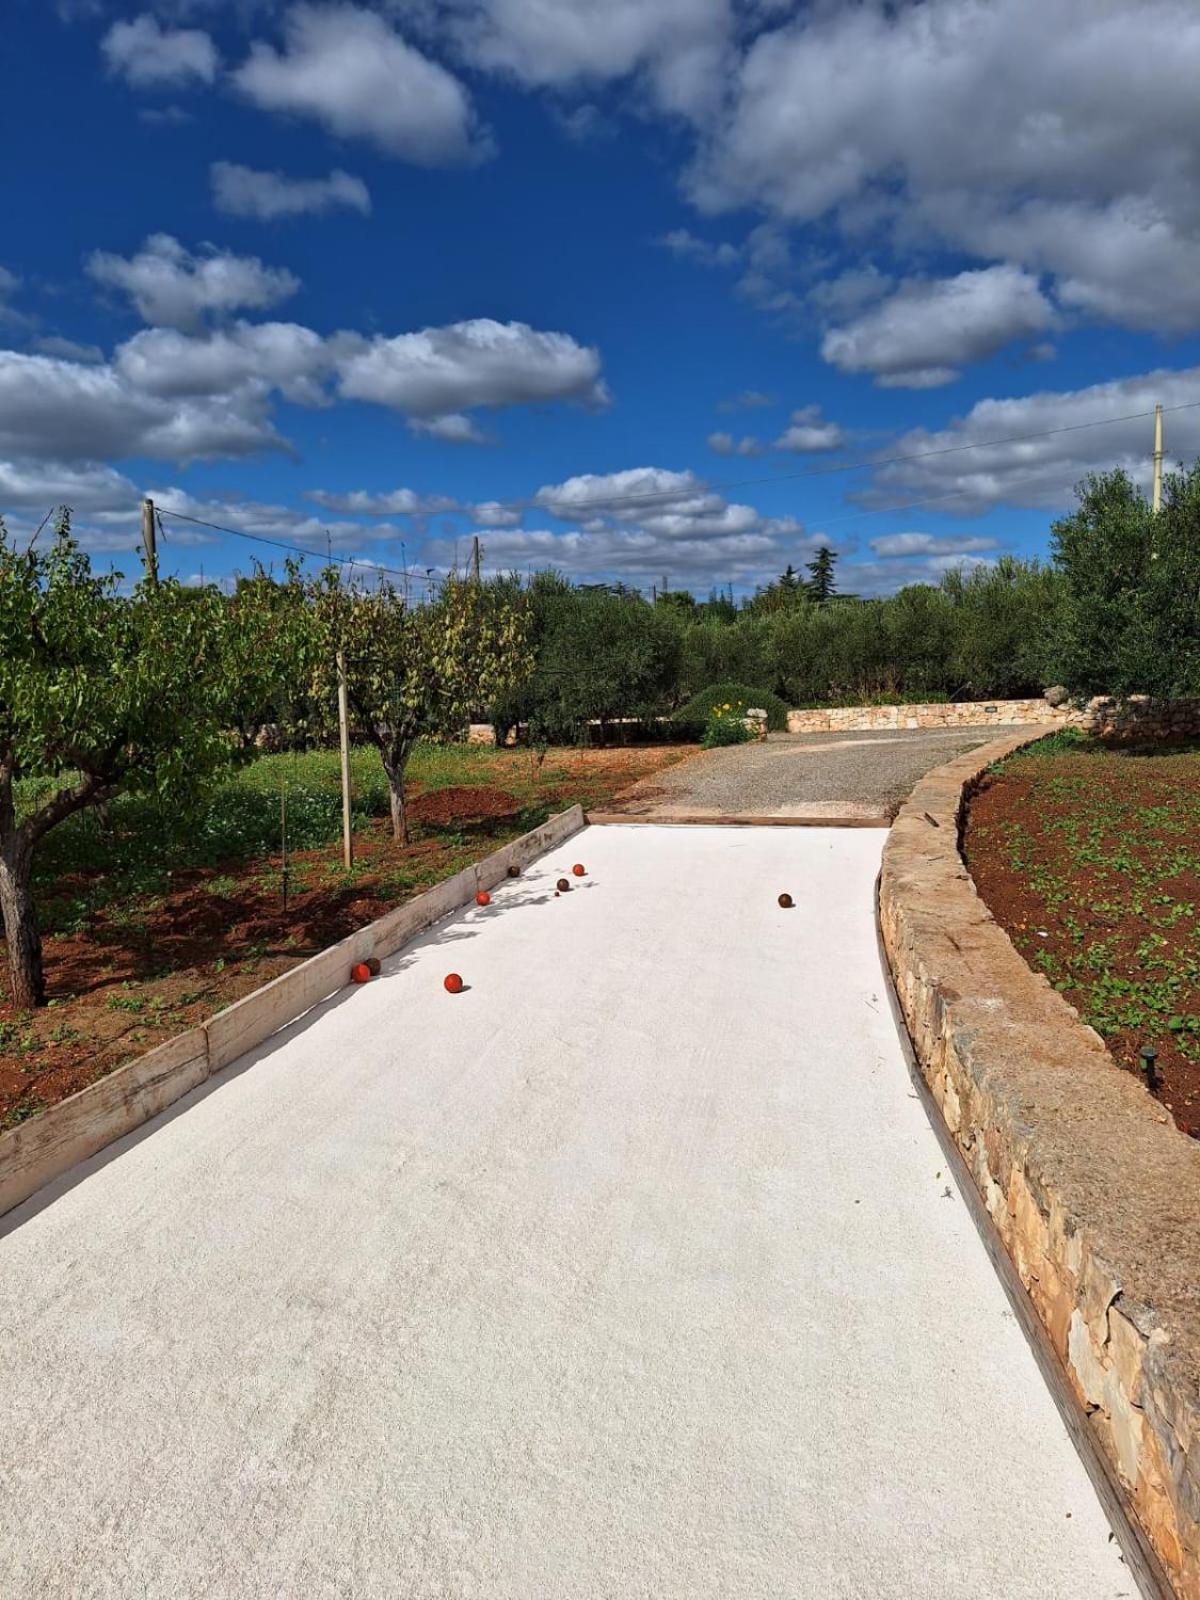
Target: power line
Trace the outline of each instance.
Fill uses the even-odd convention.
[[[324,559],[328,563],[351,567],[356,565],[368,570],[400,578],[406,582],[417,582],[435,586],[440,582],[439,578],[409,570],[383,566],[369,557],[358,555],[345,556],[333,554],[331,549],[324,558],[316,551],[287,542],[233,528],[164,507],[155,507],[162,514],[227,535],[248,540],[309,558]]]
[[[1020,434],[917,452],[821,465],[790,473],[704,484],[704,492],[724,491],[933,459],[966,452],[1040,440],[1086,430],[1155,417],[1155,409]],[[314,550],[284,541],[235,529],[164,507],[155,508],[163,514],[236,538],[245,539],[307,558],[318,555]],[[570,502],[570,512],[627,505],[677,501],[686,497],[687,491],[672,489]],[[441,580],[430,573],[384,566],[369,557],[333,555],[331,547],[326,558],[329,563],[352,567],[356,565],[409,582],[435,587]],[[825,527],[870,516],[918,509],[943,500],[963,497],[967,491],[957,489],[892,506],[876,507],[841,517],[821,520]],[[544,500],[491,501],[500,510],[544,509],[558,516]],[[1200,408],[1199,400],[1161,408],[1164,414]],[[1033,481],[1029,476],[1010,481],[1015,484]]]
[[[1152,418],[1156,411],[1150,410],[1041,430],[900,455],[865,457],[855,461],[828,463],[788,473],[779,473],[751,478],[702,483],[705,492],[720,492],[925,460],[976,450],[1034,441],[1099,427]],[[554,504],[569,506],[571,513],[589,509],[601,510],[617,506],[686,499],[689,491],[676,488],[635,494],[605,496],[590,500],[532,499],[487,502],[496,509],[505,511],[544,510],[555,516]],[[1200,407],[1199,400],[1162,408],[1165,414]]]

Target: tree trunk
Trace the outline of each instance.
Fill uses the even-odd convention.
[[[390,805],[394,840],[405,845],[411,842],[410,832],[407,821],[402,773],[397,783],[389,772]]]
[[[399,741],[386,748],[381,748],[381,755],[388,782],[393,835],[395,841],[406,846],[411,843],[405,800],[405,788],[406,770],[413,746],[411,741]]]
[[[0,908],[6,940],[12,1002],[19,1009],[29,1009],[44,1005],[46,998],[41,941],[32,889],[33,850],[31,841],[19,830],[9,836],[0,847]]]

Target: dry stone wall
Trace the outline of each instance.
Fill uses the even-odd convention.
[[[1070,708],[1054,708],[1042,697],[1036,699],[978,702],[948,702],[825,708],[788,711],[788,732],[804,734],[843,731],[862,731],[1037,723],[1064,726],[1071,718]]]
[[[1179,1596],[1200,1600],[1200,1145],[1181,1133],[1138,1081],[1115,1066],[1100,1039],[1050,985],[1028,967],[980,899],[958,849],[958,829],[965,793],[981,771],[1031,739],[1027,731],[991,742],[930,773],[914,790],[888,835],[880,881],[880,923],[895,986],[922,1072],[1104,1452]]]

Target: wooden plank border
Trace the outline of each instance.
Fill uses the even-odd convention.
[[[346,985],[352,965],[371,956],[387,957],[472,901],[479,889],[491,889],[506,878],[511,865],[522,869],[585,827],[583,808],[577,804],[281,975],[197,1026],[155,1048],[0,1136],[0,1216],[85,1160],[153,1118],[197,1086]]]

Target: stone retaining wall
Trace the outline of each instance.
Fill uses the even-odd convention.
[[[1091,732],[1105,738],[1157,740],[1200,736],[1200,699],[1184,699],[1172,701],[1154,701],[1150,697],[1137,695],[1120,702],[1107,697],[1096,697],[1089,702],[1086,710],[1071,718]]]
[[[1079,715],[1068,707],[1054,708],[1044,698],[983,702],[935,703],[824,708],[788,711],[788,732],[804,734],[843,731],[861,731],[1034,723],[1065,725]]]
[[[880,926],[900,1003],[925,1077],[1104,1453],[1180,1597],[1200,1600],[1200,1145],[1181,1133],[1138,1081],[1113,1063],[1101,1041],[1045,979],[1031,971],[982,902],[958,852],[959,822],[965,795],[980,772],[1032,738],[1024,732],[988,744],[934,771],[917,785],[888,835],[880,881]]]

